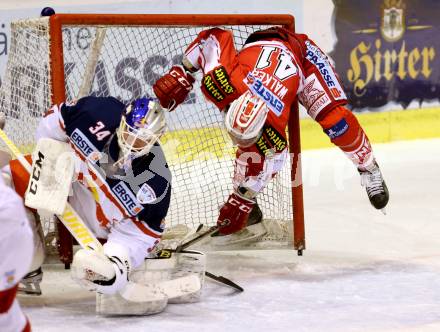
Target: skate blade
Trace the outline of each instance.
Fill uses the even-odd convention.
[[[25,295],[39,296],[42,295],[42,292],[40,287],[35,285],[31,286],[27,285],[19,284],[17,292],[20,294]]]
[[[20,282],[18,286],[18,293],[23,294],[30,295],[34,295],[38,296],[43,294],[42,293],[40,285],[42,281],[43,273],[41,267],[39,268],[26,274]]]

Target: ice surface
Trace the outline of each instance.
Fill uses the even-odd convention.
[[[318,332],[381,331],[440,331],[440,139],[375,145],[376,154],[390,190],[391,197],[386,216],[371,207],[355,169],[337,149],[308,151],[303,154],[307,249],[301,258],[291,251],[216,252],[208,254],[208,271],[231,278],[245,288],[244,293],[235,293],[230,289],[210,281],[206,283],[201,303],[169,305],[162,314],[144,317],[100,317],[94,313],[94,295],[82,290],[70,281],[68,273],[57,266],[46,267],[42,297],[19,297],[35,331],[137,331],[170,331],[177,332],[192,331],[314,331]]]

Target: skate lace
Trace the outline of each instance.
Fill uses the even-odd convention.
[[[371,172],[367,171],[363,172],[361,175],[362,186],[366,186],[366,190],[369,197],[371,197],[377,194],[381,194],[385,192],[384,188],[382,184],[383,183],[383,179],[381,173],[379,169],[378,169]]]

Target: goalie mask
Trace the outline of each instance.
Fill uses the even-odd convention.
[[[249,91],[248,91],[231,103],[225,119],[225,126],[234,144],[240,147],[248,147],[255,143],[261,135],[267,116],[269,110],[263,100],[253,94]]]
[[[118,142],[121,152],[118,162],[124,164],[129,160],[148,154],[153,145],[154,145],[165,131],[166,125],[164,111],[158,102],[150,98],[141,98],[136,100],[127,106],[121,120],[120,126],[117,130],[117,136]]]

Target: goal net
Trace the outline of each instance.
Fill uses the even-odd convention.
[[[40,118],[52,103],[74,100],[84,95],[105,96],[114,96],[126,104],[139,97],[146,96],[154,97],[152,86],[159,77],[168,71],[171,66],[181,62],[183,51],[202,29],[214,26],[230,29],[233,33],[236,47],[239,51],[250,33],[269,26],[280,25],[293,29],[293,18],[286,15],[121,15],[91,15],[59,14],[50,17],[17,21],[11,24],[11,44],[7,67],[2,84],[0,106],[7,116],[6,133],[23,151],[30,152],[34,145],[34,132]],[[166,234],[190,233],[201,224],[208,226],[215,224],[219,209],[232,190],[234,148],[224,128],[222,115],[213,105],[207,102],[197,87],[201,83],[199,74],[195,87],[183,105],[173,112],[166,114],[168,130],[161,141],[172,175],[172,196],[170,209],[166,221]],[[258,238],[244,245],[251,248],[294,247],[301,250],[304,246],[302,223],[302,193],[299,173],[296,179],[292,178],[292,162],[287,162],[283,170],[258,197],[258,204],[263,214],[265,230]],[[298,118],[297,112],[293,112],[289,130],[296,136],[290,139],[297,147],[290,147],[296,172],[299,149]],[[54,227],[53,222],[47,221],[44,226],[46,234]]]

